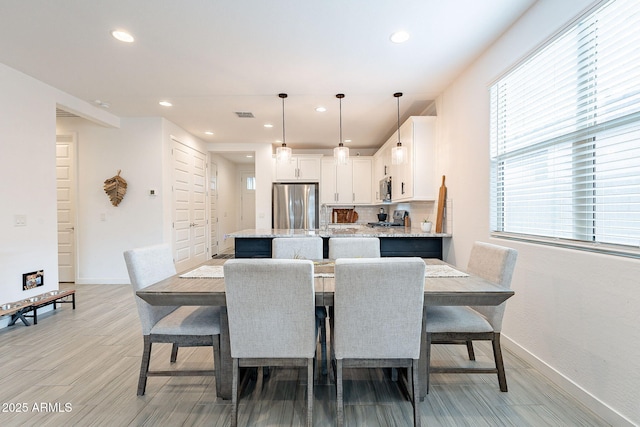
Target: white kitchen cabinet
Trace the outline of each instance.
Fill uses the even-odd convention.
[[[384,194],[381,194],[381,188],[380,184],[383,179],[388,179],[391,175],[391,148],[388,144],[384,144],[373,156],[373,165],[372,182],[373,196],[374,203],[379,203],[384,202]]]
[[[378,170],[379,175],[381,180],[382,179],[391,175],[391,170],[392,166],[391,161],[391,146],[386,146],[380,151]]]
[[[399,201],[410,200],[414,194],[414,172],[416,169],[414,163],[415,156],[414,151],[415,144],[414,141],[414,130],[415,126],[410,117],[400,128],[400,140],[406,151],[407,157],[404,163],[396,165],[392,165],[392,201]],[[391,147],[397,146],[397,137],[392,142]]]
[[[379,193],[379,184],[382,179],[387,178],[391,175],[391,147],[387,144],[386,144],[373,155],[373,163],[372,184],[374,191],[374,197],[375,201],[381,201],[381,196]]]
[[[346,165],[337,165],[334,158],[330,157],[322,159],[321,203],[336,205],[361,204],[368,204],[372,203],[372,169],[373,161],[371,157],[362,156],[350,158]]]
[[[400,139],[407,152],[407,159],[403,164],[391,166],[392,187],[392,202],[415,201],[432,201],[437,199],[439,184],[436,180],[435,141],[435,126],[436,116],[411,116],[400,127]],[[389,159],[392,147],[396,147],[398,140],[396,131],[378,152],[389,151]]]
[[[298,181],[319,182],[321,175],[321,155],[293,155],[289,162],[284,163],[275,161],[275,181]]]
[[[373,200],[372,193],[372,185],[371,180],[373,163],[373,159],[370,157],[355,157],[351,159],[352,163],[353,175],[352,188],[354,196],[353,197],[353,203],[358,204],[371,204]]]

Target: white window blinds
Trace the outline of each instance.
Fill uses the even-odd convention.
[[[640,0],[617,0],[606,2],[593,12],[579,20],[562,34],[490,87],[491,113],[490,122],[491,160],[491,228],[493,232],[511,233],[520,237],[533,236],[563,240],[638,247],[640,243],[640,29]]]

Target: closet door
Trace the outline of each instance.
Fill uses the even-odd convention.
[[[194,267],[207,259],[207,197],[206,175],[207,155],[185,145],[174,139],[172,152],[173,166],[173,239],[174,260],[177,272]]]
[[[76,184],[75,173],[76,162],[75,158],[76,148],[76,134],[57,135],[56,150],[56,167],[57,201],[58,245],[58,282],[75,282],[76,274],[76,236],[75,232],[76,224],[75,193]]]

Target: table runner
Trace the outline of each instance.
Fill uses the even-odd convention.
[[[204,265],[179,276],[182,278],[224,278],[223,270],[223,266],[214,266]],[[468,277],[468,274],[457,270],[447,265],[426,265],[425,272],[425,278],[436,277]],[[333,271],[323,271],[323,267],[329,267],[333,270],[333,263],[322,263],[314,273],[314,277],[325,277],[329,278],[334,277]]]

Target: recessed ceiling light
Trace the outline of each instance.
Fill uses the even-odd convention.
[[[110,104],[107,102],[97,99],[93,101],[95,102],[94,103],[99,106],[106,109],[109,108],[110,108]]]
[[[160,101],[159,104],[166,107],[171,107],[172,105],[172,103],[168,101]]]
[[[394,32],[390,37],[390,40],[395,43],[403,43],[407,41],[410,37],[409,33],[403,30],[402,30]]]
[[[320,112],[325,112],[327,111],[325,107],[320,106],[316,108],[315,111]]]
[[[211,131],[205,131],[204,133],[207,135],[213,135],[215,134]]]
[[[344,141],[345,143],[349,143],[353,141],[350,139],[345,139]]]
[[[265,126],[263,127],[268,128],[273,128],[273,124],[270,124],[268,123],[263,125]]]
[[[253,155],[247,155],[244,157],[249,158],[253,158]]]
[[[120,41],[128,43],[132,43],[134,41],[134,37],[129,33],[125,31],[121,30],[115,30],[111,32],[111,33],[113,37]]]

